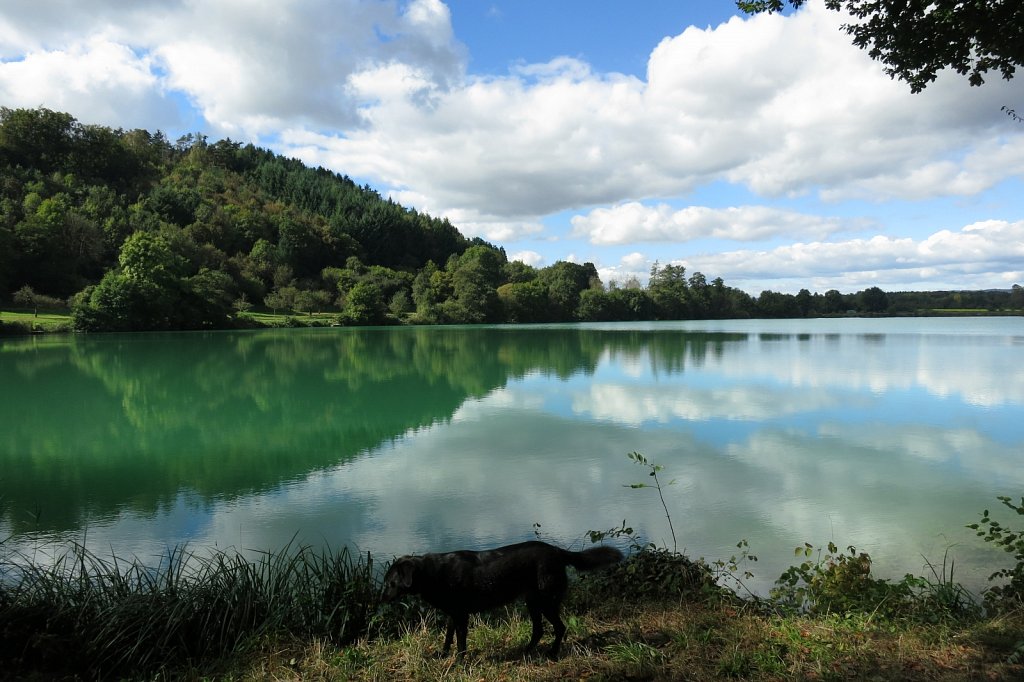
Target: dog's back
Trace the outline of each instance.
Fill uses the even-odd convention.
[[[553,623],[556,637],[551,651],[557,653],[564,631],[558,612],[567,587],[566,566],[571,565],[581,570],[588,570],[622,560],[622,553],[611,547],[596,547],[580,552],[573,552],[539,541],[530,541],[483,551],[462,550],[453,552],[402,557],[395,561],[385,578],[385,599],[404,593],[418,593],[429,603],[451,617],[445,643],[445,651],[450,646],[452,631],[459,636],[459,652],[464,651],[468,614],[483,611],[509,603],[519,597],[525,597],[534,624],[534,634],[528,647],[536,646],[542,628],[541,613]]]

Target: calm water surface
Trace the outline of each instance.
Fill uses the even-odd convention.
[[[653,541],[672,543],[656,492],[626,486],[651,479],[625,456],[636,449],[665,467],[666,496],[682,550],[711,559],[728,558],[744,538],[759,557],[752,586],[763,593],[793,558],[793,548],[801,543],[852,545],[870,552],[880,575],[922,574],[926,560],[941,563],[947,548],[956,561],[956,578],[976,589],[1006,561],[964,529],[984,508],[999,509],[996,495],[1024,495],[1024,319],[1006,318],[738,321],[528,327],[341,329],[31,338],[0,341],[0,537],[7,547],[41,558],[77,541],[104,555],[154,560],[171,545],[273,551],[295,542],[352,547],[380,555],[494,545],[533,537],[535,522],[547,540],[580,546],[584,532],[628,523]]]

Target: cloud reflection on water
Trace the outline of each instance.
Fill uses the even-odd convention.
[[[554,542],[580,544],[586,530],[616,527],[623,519],[656,542],[669,541],[664,513],[653,491],[624,487],[647,473],[624,457],[634,449],[665,466],[666,495],[682,549],[712,559],[728,557],[744,537],[760,557],[755,584],[763,592],[792,560],[791,548],[803,542],[853,544],[872,553],[880,570],[890,575],[922,571],[922,555],[938,560],[947,543],[957,542],[958,578],[978,588],[992,568],[993,553],[963,528],[998,496],[1024,487],[1020,455],[1024,441],[1024,383],[1006,336],[807,334],[650,334],[623,329],[594,335],[575,329],[557,333],[558,347],[549,344],[542,329],[526,340],[504,329],[460,364],[458,379],[444,378],[462,332],[448,332],[440,346],[428,332],[386,337],[395,364],[359,367],[354,345],[373,347],[380,336],[315,337],[333,343],[310,356],[292,335],[280,347],[260,337],[243,337],[249,352],[273,349],[285,393],[263,392],[264,414],[272,415],[287,398],[287,418],[315,415],[302,432],[313,466],[296,470],[294,461],[247,472],[245,492],[223,485],[233,479],[204,459],[159,460],[171,473],[200,461],[212,474],[203,486],[156,487],[138,504],[129,489],[114,491],[99,515],[82,506],[66,514],[83,520],[48,536],[61,541],[88,539],[89,546],[121,556],[153,557],[170,545],[267,550],[294,542],[350,547],[386,558],[396,554],[498,544],[532,537],[534,522]],[[163,376],[170,376],[201,396],[186,373],[149,371],[153,384],[130,384],[159,409]],[[83,355],[117,397],[119,356]],[[359,450],[344,451],[350,414],[362,434],[370,424],[377,439],[356,440]],[[420,408],[416,395],[441,395],[453,409],[437,415]],[[392,410],[362,417],[366,393],[391,402]],[[21,548],[46,553],[46,541],[27,533],[14,540]],[[220,394],[224,414],[250,414]],[[431,383],[431,393],[413,393],[424,375]],[[169,480],[201,481],[201,472],[188,469],[188,477]],[[48,450],[38,445],[37,463],[47,464]],[[83,480],[100,480],[103,469],[85,472]],[[416,374],[415,362],[435,369],[432,374]],[[274,452],[260,460],[263,467],[283,456]],[[85,456],[63,471],[90,464]]]

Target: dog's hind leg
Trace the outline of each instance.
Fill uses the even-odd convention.
[[[543,610],[543,614],[552,624],[554,631],[554,639],[550,651],[550,656],[553,660],[558,657],[561,645],[566,631],[566,627],[560,617],[560,601],[553,601],[544,605]]]
[[[542,600],[540,596],[536,594],[527,595],[526,601],[532,624],[532,633],[531,638],[526,647],[528,651],[534,649],[537,645],[543,633],[542,606]]]

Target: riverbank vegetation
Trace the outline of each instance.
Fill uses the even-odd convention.
[[[504,248],[462,235],[449,221],[405,208],[344,176],[275,155],[267,150],[226,140],[209,143],[203,135],[188,135],[172,143],[163,134],[82,124],[69,114],[43,109],[0,109],[0,309],[39,312],[68,306],[70,328],[82,331],[167,330],[259,326],[263,321],[247,312],[285,313],[299,325],[325,317],[340,325],[550,322],[812,316],[855,314],[932,314],[938,311],[1022,312],[1023,289],[976,292],[884,292],[876,287],[853,293],[800,291],[797,295],[766,291],[755,297],[683,266],[655,263],[645,285],[636,280],[602,282],[593,263],[558,262],[542,268],[507,259]],[[19,322],[0,315],[3,332],[46,330],[45,324]]]
[[[590,536],[628,538],[633,548],[627,560],[608,570],[575,579],[564,611],[570,631],[560,660],[521,652],[531,625],[520,606],[482,615],[471,629],[467,658],[439,657],[443,622],[419,600],[383,604],[379,599],[381,567],[371,556],[291,546],[254,556],[219,550],[205,554],[184,549],[173,549],[155,566],[94,555],[78,545],[47,566],[7,552],[0,560],[0,677],[32,678],[231,679],[724,679],[1019,679],[1024,669],[1024,539],[986,511],[974,526],[980,536],[1011,554],[1016,564],[993,573],[997,583],[978,600],[957,584],[945,563],[928,574],[887,581],[871,575],[871,557],[854,549],[798,547],[800,562],[781,575],[769,596],[743,594],[743,576],[752,557],[743,541],[736,556],[715,562],[695,561],[670,549],[642,543],[627,526]],[[1000,498],[1005,507],[1024,515],[1024,505]]]

